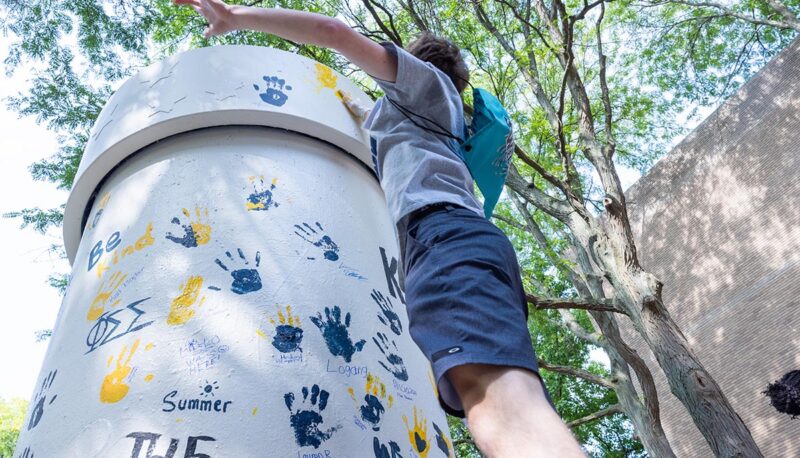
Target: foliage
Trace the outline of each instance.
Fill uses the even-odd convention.
[[[23,424],[24,417],[28,406],[28,401],[16,398],[6,400],[0,397],[0,458],[11,458],[15,448],[16,442]]]

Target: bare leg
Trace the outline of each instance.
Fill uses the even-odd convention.
[[[457,391],[466,411],[469,429],[481,451],[491,458],[515,457],[557,457],[561,458],[586,457],[566,426],[547,401],[540,379],[530,371],[513,367],[471,364],[453,368],[447,372],[447,376]]]

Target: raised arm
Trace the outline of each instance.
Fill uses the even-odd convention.
[[[396,81],[397,71],[397,63],[395,58],[382,46],[357,32],[338,19],[314,13],[284,9],[260,8],[226,4],[220,0],[172,0],[179,5],[189,5],[206,18],[209,24],[203,35],[207,37],[219,35],[235,30],[249,30],[260,31],[302,44],[309,44],[334,49],[340,53],[351,62],[373,77],[392,82]]]

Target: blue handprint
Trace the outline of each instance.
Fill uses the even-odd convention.
[[[400,452],[400,448],[398,444],[393,441],[389,441],[389,447],[380,443],[379,439],[376,437],[374,437],[373,442],[374,453],[376,458],[403,458]]]
[[[262,286],[261,279],[258,271],[253,268],[244,268],[231,271],[228,268],[220,259],[215,259],[216,264],[225,271],[229,271],[233,280],[231,287],[232,291],[237,294],[244,294],[260,290]],[[245,265],[250,265],[243,253],[242,248],[237,248],[238,255]],[[255,268],[259,267],[260,263],[260,252],[257,251],[255,258]],[[226,255],[231,262],[237,262],[230,252],[226,251]]]
[[[265,82],[265,91],[258,94],[263,101],[275,106],[283,106],[288,99],[288,95],[283,91],[288,91],[293,90],[291,86],[285,84],[285,80],[275,76],[265,76],[262,78]],[[255,90],[259,91],[262,89],[256,84],[252,84]]]
[[[439,427],[434,421],[433,426],[436,432],[436,443],[439,448],[446,456],[451,457],[451,449],[450,451],[451,446],[450,442]]]
[[[384,355],[386,359],[387,365],[382,361],[378,362],[397,379],[403,381],[408,381],[408,374],[402,358],[397,353],[398,349],[395,342],[387,338],[385,334],[378,332],[376,337],[373,337],[373,341]],[[391,352],[390,343],[393,348],[395,352]]]
[[[296,443],[300,446],[312,446],[317,449],[324,441],[328,440],[331,436],[339,427],[333,427],[325,431],[320,430],[320,425],[324,422],[321,413],[326,408],[329,395],[327,391],[321,390],[319,386],[314,384],[311,389],[309,398],[309,390],[306,386],[302,388],[303,402],[306,408],[294,410],[292,408],[295,398],[294,393],[286,393],[284,396],[285,403],[290,412],[290,422],[295,434]]]
[[[307,242],[322,250],[323,250],[323,256],[330,261],[335,261],[339,259],[338,251],[339,251],[338,245],[327,235],[324,234],[324,230],[320,223],[316,221],[316,225],[323,235],[318,235],[317,231],[308,224],[303,222],[303,225],[295,225],[293,226],[303,233],[302,234],[296,230],[295,234]]]
[[[379,320],[385,325],[390,327],[393,332],[397,335],[401,335],[402,331],[402,324],[397,314],[393,310],[393,305],[390,300],[377,290],[373,290],[371,294],[372,299],[374,300],[379,307],[382,313],[378,315]]]
[[[346,362],[350,362],[354,354],[361,351],[365,343],[363,339],[354,344],[349,334],[348,329],[350,325],[351,317],[350,312],[346,313],[344,323],[341,320],[341,310],[339,306],[334,306],[332,311],[327,307],[324,308],[325,316],[324,320],[321,313],[310,317],[311,320],[322,332],[323,337],[331,353],[335,356],[342,356]]]
[[[47,398],[48,391],[52,386],[57,374],[57,370],[49,372],[47,376],[43,380],[40,389],[34,397],[34,403],[29,420],[28,426],[28,430],[35,428],[41,420],[44,413],[45,406],[45,402]],[[48,406],[56,400],[57,395],[53,395],[47,403]]]

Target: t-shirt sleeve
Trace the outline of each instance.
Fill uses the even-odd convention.
[[[460,97],[449,77],[439,70],[432,64],[419,59],[393,43],[381,43],[385,48],[397,58],[397,74],[395,83],[375,78],[377,83],[383,90],[387,98],[391,101],[416,114],[433,119],[444,125],[449,125],[452,105],[460,102]]]

